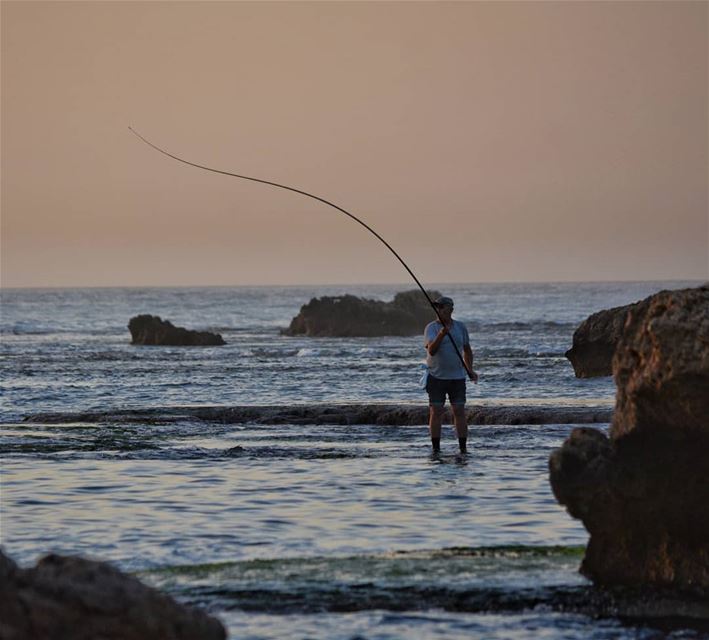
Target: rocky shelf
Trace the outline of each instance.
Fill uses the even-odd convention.
[[[25,422],[58,424],[77,423],[167,423],[182,420],[194,420],[227,424],[352,424],[371,424],[392,426],[423,425],[428,424],[428,406],[415,404],[339,404],[326,404],[231,406],[207,406],[161,407],[141,409],[107,409],[103,411],[91,411],[31,414],[25,418]],[[575,407],[500,405],[493,406],[469,405],[467,409],[468,424],[491,425],[554,424],[587,424],[610,423],[613,410],[602,407]]]

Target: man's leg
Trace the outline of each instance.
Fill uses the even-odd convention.
[[[429,421],[429,427],[433,452],[437,454],[440,450],[440,442],[443,416],[444,414],[444,405],[432,404],[430,406]]]
[[[427,382],[427,390],[429,398],[429,427],[432,445],[433,453],[438,453],[440,450],[440,440],[445,401],[445,382],[429,375]]]
[[[465,411],[465,404],[453,404],[452,409],[455,427],[457,432],[459,443],[460,453],[467,453],[467,448],[468,428]]]

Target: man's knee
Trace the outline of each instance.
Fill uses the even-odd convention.
[[[452,411],[455,417],[462,420],[466,420],[466,412],[464,404],[453,404],[452,407]]]
[[[444,405],[438,405],[430,404],[430,418],[439,420],[442,419],[445,411]]]

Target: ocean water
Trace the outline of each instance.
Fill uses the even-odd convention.
[[[554,500],[548,485],[547,459],[575,426],[564,424],[472,426],[469,456],[458,456],[452,428],[445,427],[442,457],[432,457],[425,425],[400,427],[289,424],[271,425],[210,423],[185,416],[151,421],[25,422],[24,418],[43,412],[103,411],[144,408],[159,418],[161,410],[178,406],[291,405],[348,402],[426,403],[417,382],[423,350],[421,338],[291,338],[278,333],[311,297],[347,293],[385,299],[410,286],[249,288],[10,290],[2,291],[0,538],[4,550],[24,565],[46,552],[77,553],[108,560],[182,600],[220,617],[234,638],[704,638],[692,620],[626,616],[617,605],[617,596],[594,588],[577,571],[588,535]],[[563,355],[579,322],[594,311],[635,301],[661,289],[697,283],[504,284],[433,285],[456,299],[455,317],[469,325],[481,383],[468,386],[469,400],[475,404],[613,407],[614,387],[611,379],[577,380]],[[131,347],[127,321],[141,312],[159,315],[178,325],[220,332],[228,344],[222,348]]]

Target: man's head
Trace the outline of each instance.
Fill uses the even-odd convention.
[[[444,307],[449,307],[453,310],[454,302],[452,298],[445,296],[441,296],[434,301],[434,305],[439,309],[446,308]]]
[[[441,296],[434,301],[434,305],[438,311],[440,316],[445,319],[450,317],[452,313],[454,307],[454,303],[452,298],[445,296]]]

